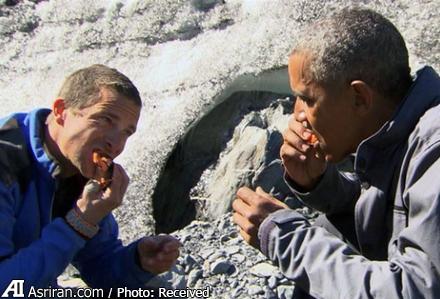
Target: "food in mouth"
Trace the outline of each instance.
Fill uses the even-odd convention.
[[[311,133],[309,137],[308,137],[306,141],[311,145],[314,145],[318,140],[317,136],[315,134]],[[307,121],[303,121],[302,123],[303,127],[307,129],[308,128],[310,128],[309,123]]]
[[[311,145],[315,144],[318,140],[318,139],[315,134],[310,134],[310,136],[307,140],[307,142]]]
[[[112,179],[113,171],[113,163],[112,159],[105,155],[98,152],[93,152],[93,163],[95,164],[96,168],[94,179],[98,181],[102,189],[103,189],[107,188],[110,184]]]

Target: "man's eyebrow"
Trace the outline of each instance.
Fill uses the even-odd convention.
[[[105,114],[106,114],[113,118],[117,120],[119,120],[119,116],[117,114],[110,112],[105,112]]]
[[[298,97],[306,101],[313,101],[313,99],[307,96],[302,93],[295,90],[292,90],[293,95],[294,97]]]
[[[111,112],[106,113],[111,117],[117,120],[121,119],[120,118],[119,115],[116,114]],[[130,125],[128,128],[131,132],[133,135],[136,131],[136,126]]]
[[[104,115],[112,118],[113,119],[119,120],[119,116],[117,114],[107,111],[98,111],[92,114],[92,115],[96,117],[102,116]]]
[[[134,134],[136,132],[137,128],[136,127],[131,125],[132,126],[129,126],[130,131],[131,129],[131,134]]]

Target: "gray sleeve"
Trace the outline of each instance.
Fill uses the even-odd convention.
[[[288,186],[297,198],[306,205],[327,214],[336,214],[349,211],[352,213],[356,202],[360,195],[361,188],[359,179],[355,174],[343,172],[340,172],[335,165],[329,164],[316,188],[309,192],[301,192],[297,185],[285,174],[284,178]]]
[[[440,182],[437,177],[440,172],[440,161],[437,154],[426,158],[432,166],[414,169],[413,183],[405,190],[404,199],[409,209],[408,225],[392,241],[387,262],[368,260],[339,239],[320,227],[311,226],[303,216],[291,210],[280,210],[268,216],[259,228],[260,245],[262,252],[279,267],[286,277],[317,298],[440,298]]]

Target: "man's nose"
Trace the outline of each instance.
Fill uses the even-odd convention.
[[[298,98],[295,100],[293,112],[296,117],[300,112],[304,112],[305,110],[305,104]]]
[[[111,154],[113,158],[119,155],[122,151],[124,147],[125,142],[123,137],[121,135],[117,134],[112,134],[107,136],[105,141],[106,143],[106,150],[107,150],[109,154]]]

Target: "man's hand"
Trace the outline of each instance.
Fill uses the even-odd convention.
[[[140,265],[143,270],[150,272],[154,274],[159,274],[168,270],[173,266],[179,255],[179,248],[181,244],[177,239],[169,235],[159,235],[157,236],[145,237],[139,241],[137,249],[138,251]]]
[[[280,156],[288,176],[297,184],[306,190],[310,190],[313,189],[326,169],[326,163],[324,154],[320,150],[319,145],[319,141],[316,141],[312,144],[310,144],[311,136],[313,133],[309,128],[305,113],[301,107],[301,100],[296,100],[294,112],[289,121],[288,127],[283,133],[284,142],[280,150]]]
[[[237,193],[237,197],[233,202],[232,207],[235,212],[233,214],[233,221],[239,226],[239,230],[244,240],[254,247],[259,249],[258,230],[260,225],[269,214],[277,210],[288,208],[288,206],[275,198],[264,192],[262,188],[258,187],[255,192],[246,187],[241,187]]]
[[[125,193],[129,182],[129,179],[124,169],[119,164],[114,164],[113,175],[111,184],[102,192],[98,181],[92,180],[89,181],[84,188],[81,198],[77,201],[77,205],[81,213],[81,217],[90,224],[96,225],[107,215],[113,210],[121,205]]]

